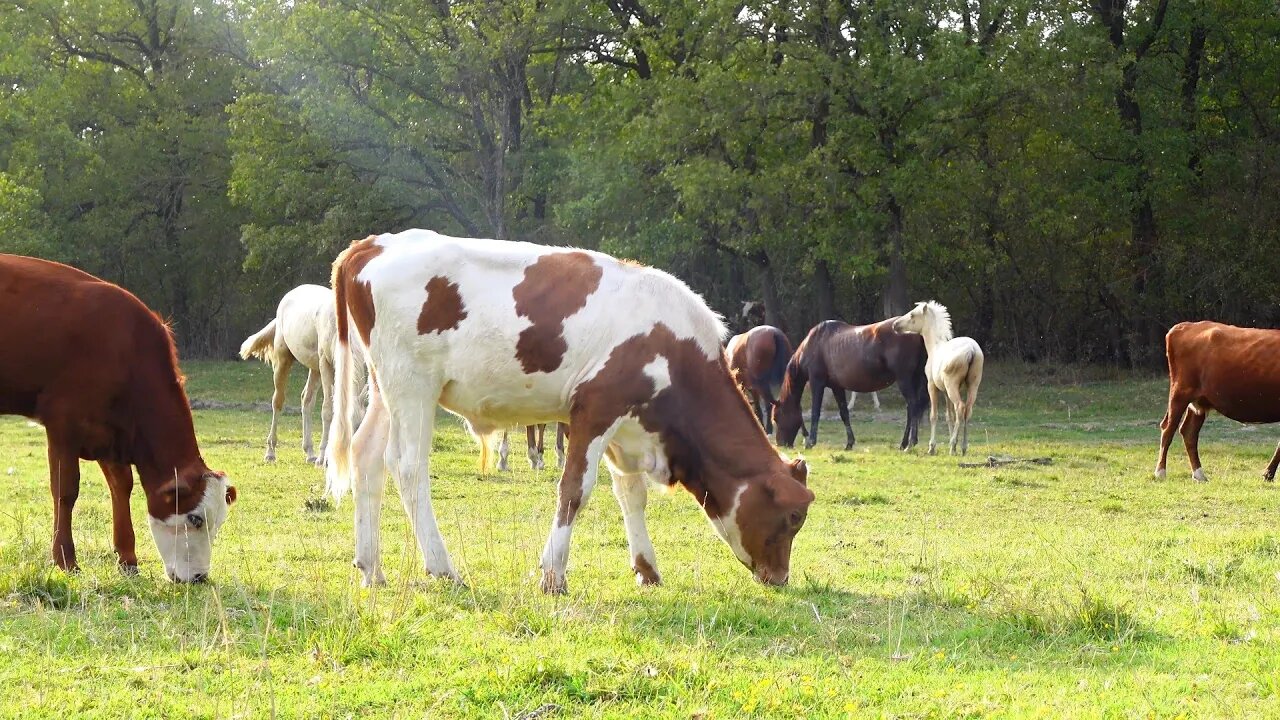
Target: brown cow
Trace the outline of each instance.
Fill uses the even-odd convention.
[[[1228,418],[1244,423],[1272,423],[1280,420],[1280,330],[1245,328],[1205,321],[1179,323],[1166,334],[1166,350],[1170,379],[1168,407],[1161,424],[1161,443],[1155,475],[1160,478],[1165,477],[1167,453],[1175,430],[1181,429],[1194,479],[1200,482],[1208,481],[1198,455],[1198,437],[1208,411],[1216,410]],[[1266,481],[1273,481],[1280,459],[1280,446],[1262,475]]]
[[[766,433],[773,434],[772,413],[776,402],[771,387],[782,384],[787,364],[792,354],[792,346],[781,329],[767,325],[761,325],[733,337],[727,343],[725,352],[730,371],[748,399]]]
[[[168,575],[175,582],[198,582],[208,577],[212,542],[237,495],[224,474],[210,470],[200,455],[173,343],[167,326],[131,293],[74,268],[38,259],[0,254],[0,414],[22,415],[40,422],[46,429],[54,511],[53,560],[68,572],[78,569],[70,522],[80,483],[79,459],[98,461],[111,490],[114,544],[122,572],[133,575],[138,567],[129,501],[133,483],[132,466],[136,466],[146,497],[152,532]]]

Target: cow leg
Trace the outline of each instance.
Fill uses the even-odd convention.
[[[1192,478],[1198,482],[1207,482],[1207,477],[1202,467],[1198,451],[1198,439],[1200,431],[1205,421],[1205,410],[1201,408],[1202,412],[1198,412],[1194,407],[1187,415],[1182,424],[1181,432],[1192,471]]]
[[[392,435],[388,410],[383,402],[378,384],[370,382],[368,409],[352,440],[351,451],[353,460],[356,542],[354,564],[362,573],[362,584],[366,587],[386,584],[380,560],[380,515],[386,479],[386,468],[397,456],[396,440]]]
[[[277,435],[278,420],[284,405],[289,372],[294,361],[291,355],[286,353],[278,357],[273,366],[273,375],[274,389],[272,399],[272,417],[267,442],[267,450],[263,460],[273,463],[276,459]]]
[[[508,436],[509,430],[503,430],[498,450],[499,452],[499,460],[497,470],[501,472],[507,472],[510,470],[509,463],[509,455],[510,449]],[[487,450],[489,439],[487,436],[482,436],[481,441],[483,448]],[[482,465],[487,464],[482,461]]]
[[[332,364],[321,358],[320,363],[320,372],[322,396],[322,422],[319,452],[315,464],[324,467],[328,442],[329,430],[333,414],[333,403],[334,369]]]
[[[1280,464],[1280,444],[1278,444],[1277,449],[1263,475],[1264,480],[1268,482],[1274,481],[1277,468]]]
[[[936,430],[939,388],[934,385],[932,381],[927,382],[930,406],[930,421],[931,425],[930,429],[929,452],[930,456],[936,454]]]
[[[647,503],[647,484],[643,473],[626,474],[615,472],[611,469],[614,493],[620,506],[627,535],[629,548],[632,559],[632,568],[639,585],[657,585],[661,582],[656,563],[656,555],[650,539],[645,520],[645,510]]]
[[[312,430],[311,423],[315,397],[320,385],[320,373],[318,369],[308,369],[307,379],[301,397],[303,445],[303,450],[308,463],[314,464],[318,459],[315,454],[312,442]]]
[[[845,450],[852,449],[855,443],[855,437],[851,426],[849,410],[846,393],[844,389],[833,385],[831,390],[836,402],[839,413],[846,430],[846,443]]]
[[[51,492],[54,508],[53,536],[51,553],[54,563],[60,568],[68,572],[78,571],[71,524],[73,510],[78,497],[80,483],[79,460],[76,452],[66,449],[69,445],[65,445],[57,440],[50,433],[48,443],[48,456],[51,478]]]
[[[106,479],[111,495],[113,534],[113,542],[118,558],[119,570],[126,575],[136,575],[138,571],[135,537],[131,517],[130,498],[134,480],[131,467],[125,464],[100,461],[99,464]]]
[[[573,524],[580,510],[586,503],[594,487],[601,457],[618,425],[616,421],[612,426],[593,437],[591,432],[577,431],[570,437],[565,467],[558,486],[557,512],[541,560],[542,577],[541,588],[547,594],[562,594],[567,592],[566,572]],[[589,424],[574,417],[573,422],[574,428],[589,428]]]
[[[1161,422],[1161,433],[1160,446],[1155,473],[1155,477],[1161,479],[1166,476],[1166,469],[1167,455],[1174,435],[1181,426],[1190,402],[1180,397],[1171,389],[1167,410]]]
[[[811,397],[812,401],[810,433],[806,439],[805,448],[811,448],[816,445],[818,433],[818,426],[820,419],[821,409],[827,378],[815,375],[811,377]]]
[[[568,433],[568,425],[559,421],[557,425],[556,450],[557,456],[557,467],[563,469],[566,457],[565,448],[565,439]]]
[[[429,466],[434,426],[434,414],[439,392],[427,392],[421,395],[422,402],[413,402],[393,419],[393,436],[398,442],[398,464],[396,473],[401,499],[423,556],[425,570],[432,576],[449,578],[461,585],[461,577],[453,567],[437,523],[431,503]]]

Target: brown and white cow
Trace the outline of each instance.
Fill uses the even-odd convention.
[[[1247,328],[1204,321],[1178,323],[1166,334],[1166,351],[1170,380],[1167,411],[1161,423],[1161,442],[1155,475],[1165,477],[1167,453],[1174,434],[1180,427],[1194,479],[1200,482],[1208,481],[1198,455],[1198,437],[1208,411],[1214,410],[1231,419],[1244,423],[1280,423],[1280,330]],[[1280,460],[1279,445],[1263,474],[1264,480],[1273,481]]]
[[[623,514],[637,582],[659,583],[656,559],[644,519],[647,479],[663,486],[682,485],[694,495],[716,530],[759,581],[781,585],[787,581],[792,540],[804,522],[813,494],[805,485],[807,468],[802,460],[787,462],[773,449],[727,370],[720,344],[725,332],[721,319],[681,282],[666,273],[593,252],[502,241],[452,238],[421,229],[357,240],[335,260],[333,281],[339,322],[334,424],[330,434],[329,490],[338,498],[355,485],[356,562],[366,584],[382,582],[378,524],[385,465],[390,462],[429,574],[458,579],[432,512],[428,466],[436,403],[465,419],[471,431],[481,437],[511,425],[559,421],[572,426],[556,512],[541,561],[543,591],[564,593],[571,532],[575,519],[594,487],[599,461],[605,457]],[[344,406],[357,392],[348,376],[350,343],[364,347],[370,375],[369,411],[353,437]]]
[[[168,576],[175,581],[202,581],[210,571],[212,542],[237,495],[223,474],[209,469],[200,454],[169,328],[131,293],[72,267],[32,258],[0,254],[0,413],[27,416],[46,428],[54,512],[53,561],[66,571],[78,568],[70,523],[80,484],[79,459],[98,461],[110,487],[113,516],[113,539],[121,570],[132,575],[138,568],[129,502],[135,466],[146,497],[152,532]]]

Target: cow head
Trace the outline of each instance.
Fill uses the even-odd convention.
[[[201,582],[207,579],[211,566],[212,542],[229,514],[229,508],[236,498],[236,488],[228,483],[224,473],[205,470],[179,474],[156,492],[148,495],[149,517],[152,534],[165,567],[166,574],[173,582]]]
[[[807,466],[801,458],[783,464],[784,471],[768,473],[763,482],[742,484],[727,512],[711,519],[713,525],[741,562],[749,568],[760,582],[778,586],[785,585],[789,578],[789,563],[793,539],[805,522],[808,507],[815,496],[807,487]]]

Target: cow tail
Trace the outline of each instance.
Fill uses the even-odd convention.
[[[335,304],[337,335],[335,339],[334,360],[333,410],[327,452],[326,491],[335,499],[340,499],[348,493],[352,486],[352,410],[357,401],[358,392],[352,367],[353,361],[350,338],[346,275],[344,264],[347,254],[344,250],[333,264],[332,284],[335,294]]]
[[[274,368],[274,357],[271,351],[274,347],[277,325],[277,319],[273,318],[268,324],[257,333],[249,337],[242,343],[239,353],[241,358],[246,360],[251,357],[255,357]]]

